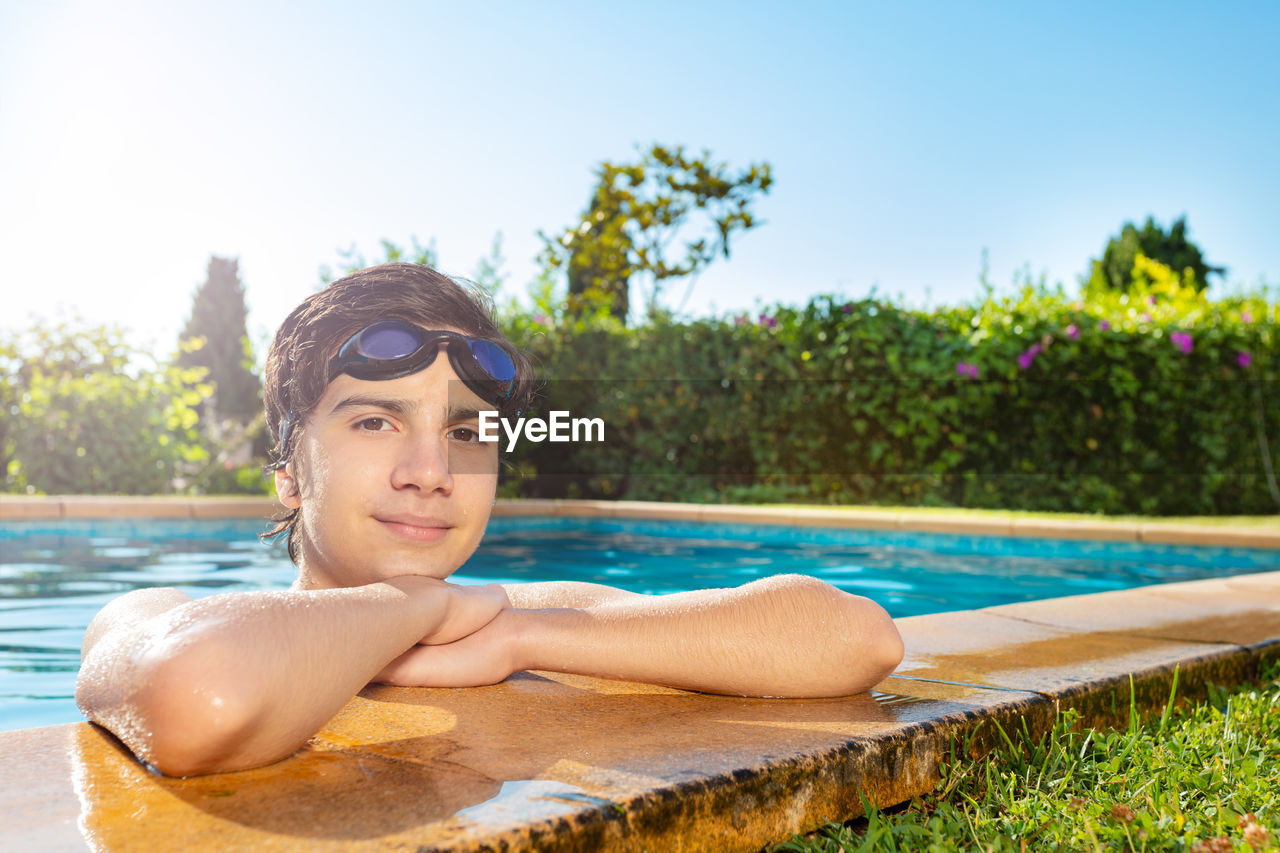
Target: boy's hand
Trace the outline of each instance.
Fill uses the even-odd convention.
[[[504,609],[511,607],[511,603],[504,588],[496,584],[463,586],[434,579],[426,579],[431,585],[448,591],[448,601],[444,615],[435,629],[427,633],[418,643],[428,645],[442,645],[457,641],[477,631],[487,625]]]
[[[373,681],[402,686],[431,687],[463,687],[489,685],[500,682],[519,668],[515,664],[512,617],[521,611],[502,609],[488,622],[476,630],[454,641],[442,644],[433,638],[430,644],[418,644],[404,652],[380,671]]]

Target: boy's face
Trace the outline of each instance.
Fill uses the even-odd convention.
[[[303,428],[292,461],[277,476],[277,491],[286,507],[300,508],[299,584],[306,589],[357,586],[408,573],[445,579],[472,555],[484,532],[496,492],[499,444],[479,442],[478,412],[493,409],[459,380],[443,347],[432,364],[420,372],[394,380],[368,381],[341,374],[332,381]]]

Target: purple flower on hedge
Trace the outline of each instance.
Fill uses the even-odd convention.
[[[842,309],[844,314],[850,314],[854,309],[853,303],[846,303]]]
[[[1023,370],[1027,369],[1031,364],[1036,356],[1041,350],[1041,345],[1038,343],[1032,345],[1028,350],[1019,355],[1018,360],[1019,368]]]
[[[1152,314],[1144,312],[1141,316],[1141,319],[1145,322],[1152,322]]]
[[[973,378],[977,378],[979,374],[978,365],[962,361],[956,365],[956,371],[959,375],[966,376]]]
[[[547,325],[548,319],[545,315],[541,314],[536,314],[533,318],[533,322],[538,325]]]
[[[742,313],[744,314],[737,315],[734,319],[735,326],[741,326],[746,325],[749,321],[749,317],[746,313]]]
[[[1189,354],[1192,350],[1193,343],[1191,335],[1181,332],[1176,331],[1169,334],[1170,340],[1182,350],[1184,354]]]
[[[1252,322],[1252,316],[1250,312],[1246,310],[1241,312],[1240,318],[1242,322],[1247,324]]]
[[[777,323],[776,318],[770,316],[762,312],[759,316],[759,324],[773,330]]]
[[[1242,368],[1247,367],[1251,364],[1252,358],[1251,353],[1244,351],[1239,351],[1237,357],[1237,363]]]
[[[1066,328],[1065,332],[1068,337],[1073,340],[1079,339],[1080,335],[1080,330],[1075,324],[1071,324]]]
[[[1155,295],[1149,295],[1148,300],[1151,305],[1157,304],[1157,299]]]
[[[1099,330],[1106,331],[1110,329],[1110,323],[1106,320],[1101,320],[1099,323]]]

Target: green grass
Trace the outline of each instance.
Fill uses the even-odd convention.
[[[1280,817],[1280,664],[1269,666],[1259,685],[1226,690],[1211,686],[1209,701],[1173,709],[1173,695],[1163,714],[1142,724],[1131,710],[1129,728],[1109,731],[1079,730],[1072,709],[1060,715],[1053,730],[1036,740],[1020,732],[1008,732],[1003,746],[981,759],[968,759],[968,744],[956,743],[934,792],[888,811],[867,807],[867,817],[842,825],[833,823],[804,838],[797,837],[773,848],[779,851],[1018,851],[1025,850],[1246,851],[1277,848],[1277,821]]]

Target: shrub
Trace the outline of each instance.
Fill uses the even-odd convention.
[[[208,392],[201,368],[182,369],[166,364],[145,364],[149,356],[129,346],[119,328],[81,327],[64,323],[53,327],[37,326],[0,344],[0,400],[6,409],[0,440],[5,490],[30,493],[149,494],[172,491],[175,479],[209,457],[198,431],[195,407]]]
[[[873,298],[852,301],[820,295],[801,308],[773,307],[754,315],[676,323],[661,317],[636,330],[603,320],[575,320],[551,312],[507,318],[512,339],[530,349],[547,384],[536,415],[557,409],[606,421],[606,445],[521,444],[510,461],[519,473],[504,492],[540,496],[703,500],[752,499],[993,507],[1120,513],[1266,513],[1280,506],[1268,469],[1280,423],[1280,395],[1276,394],[1276,309],[1261,294],[1214,301],[1168,268],[1138,255],[1131,290],[1087,289],[1076,299],[1028,283],[1014,296],[929,313],[907,310]]]

